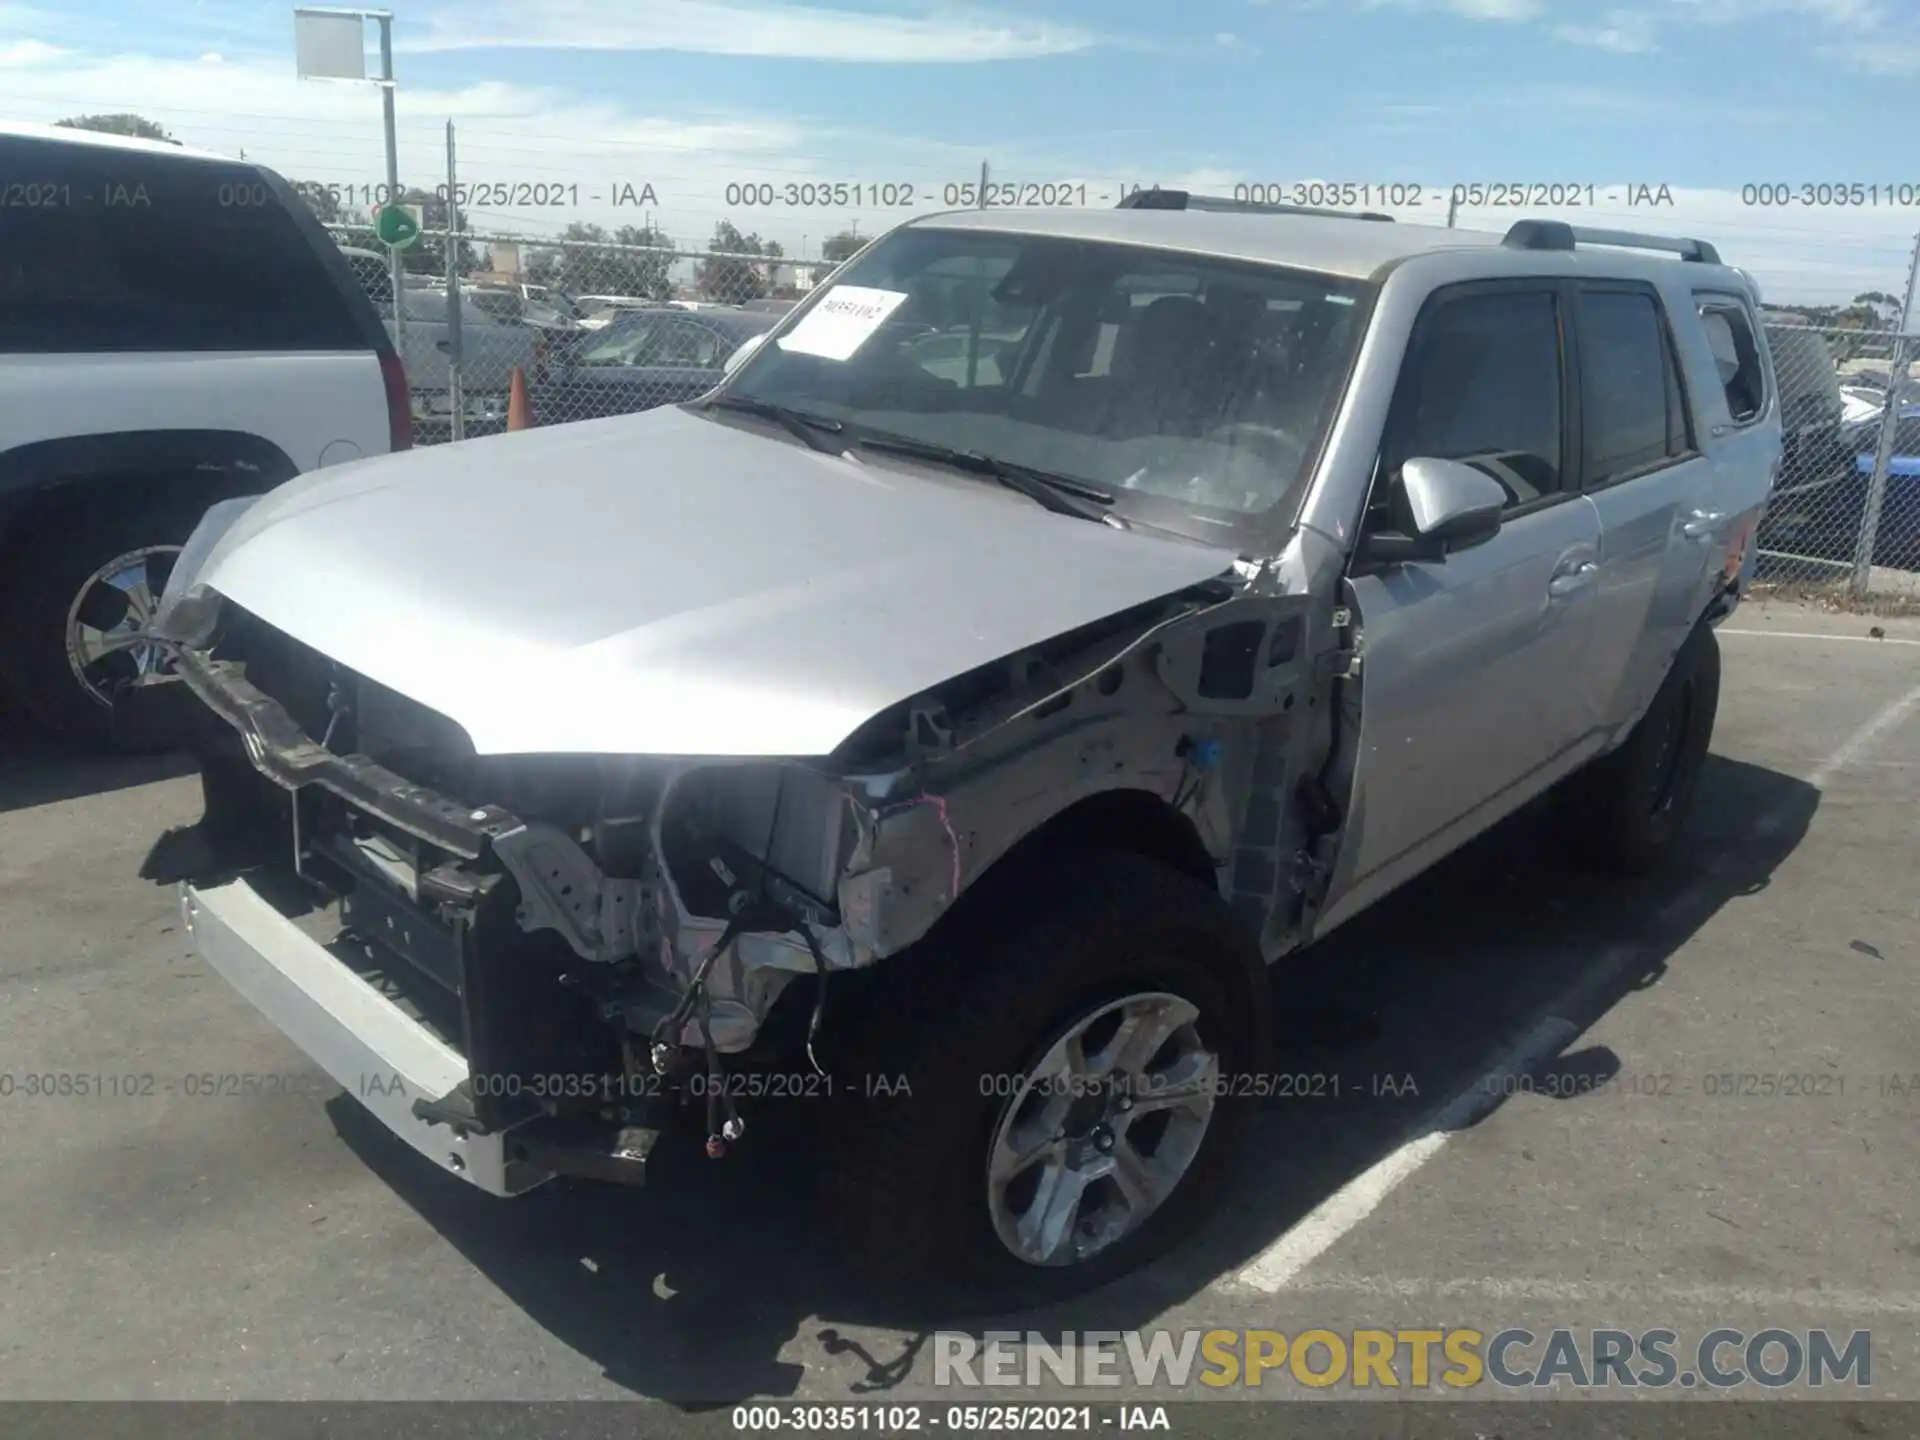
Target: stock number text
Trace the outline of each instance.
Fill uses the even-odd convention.
[[[1748,207],[1779,208],[1824,208],[1829,207],[1862,208],[1886,207],[1905,208],[1920,205],[1920,184],[1811,183],[1799,185],[1775,182],[1742,185],[1741,202]]]

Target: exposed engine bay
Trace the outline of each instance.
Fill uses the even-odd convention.
[[[1109,826],[1221,889],[1274,956],[1300,940],[1326,887],[1341,815],[1326,778],[1341,727],[1331,697],[1359,671],[1344,609],[1320,616],[1260,569],[1139,606],[967,674],[873,718],[829,757],[745,761],[623,756],[481,756],[455,723],[345,668],[228,602],[206,643],[177,647],[177,671],[221,720],[202,748],[206,845],[185,874],[272,872],[315,907],[337,905],[342,953],[466,1057],[473,1078],[454,1093],[415,1101],[415,1114],[479,1134],[575,1126],[531,1156],[547,1169],[636,1181],[666,1108],[703,1110],[710,1154],[744,1133],[724,1072],[772,1063],[824,1073],[835,988],[921,942],[995,864],[1049,843],[1098,843]]]

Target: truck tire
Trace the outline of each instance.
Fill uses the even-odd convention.
[[[1049,895],[1016,926],[893,957],[858,1014],[854,1051],[838,1066],[840,1094],[853,1097],[830,1140],[825,1196],[854,1270],[919,1306],[1028,1306],[1057,1300],[1107,1282],[1167,1249],[1202,1220],[1224,1183],[1248,1110],[1231,1081],[1264,1065],[1270,1031],[1268,988],[1258,946],[1223,901],[1197,881],[1137,856],[1113,854],[1071,859],[1048,873]],[[1089,1064],[1077,1077],[1056,1066],[1075,1046]]]
[[[115,682],[138,674],[144,650],[127,642],[127,634],[158,601],[173,561],[210,501],[203,495],[160,495],[128,487],[134,498],[119,503],[112,494],[42,514],[15,545],[4,592],[0,592],[0,673],[14,697],[37,721],[56,734],[88,744],[137,751],[167,748],[180,737],[161,734],[115,734],[109,698]]]
[[[1560,799],[1562,824],[1576,849],[1591,863],[1626,874],[1642,874],[1657,866],[1673,848],[1690,806],[1711,740],[1720,685],[1720,659],[1714,631],[1704,623],[1696,626],[1681,648],[1648,709],[1624,743],[1571,778]]]

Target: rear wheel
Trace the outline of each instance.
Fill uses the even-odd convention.
[[[0,669],[19,702],[51,731],[93,743],[113,742],[130,749],[161,748],[177,738],[169,735],[115,735],[112,726],[112,697],[119,686],[159,669],[165,662],[144,634],[183,544],[206,507],[206,500],[147,499],[117,506],[109,496],[45,515],[18,549],[6,590],[0,597]]]
[[[1054,900],[1012,933],[967,947],[901,956],[858,1018],[862,1040],[839,1080],[857,1099],[835,1142],[828,1197],[857,1264],[894,1290],[968,1307],[1043,1304],[1107,1282],[1167,1249],[1203,1218],[1223,1184],[1246,1112],[1231,1083],[1263,1062],[1268,1036],[1266,985],[1257,947],[1222,901],[1195,881],[1137,857],[1114,855],[1069,864],[1049,877]]]
[[[1713,630],[1702,623],[1682,646],[1650,707],[1623,744],[1571,779],[1559,800],[1563,822],[1574,845],[1592,862],[1630,874],[1651,870],[1672,850],[1691,804],[1714,728],[1720,680],[1720,658]]]

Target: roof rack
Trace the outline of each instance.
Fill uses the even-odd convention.
[[[1579,243],[1653,250],[1675,254],[1686,261],[1716,265],[1723,263],[1714,245],[1699,239],[1658,236],[1635,232],[1577,227],[1559,221],[1541,220],[1522,220],[1513,224],[1502,241],[1510,248],[1545,251],[1573,251]]]
[[[1393,223],[1393,216],[1375,212],[1357,212],[1246,201],[1222,197],[1198,195],[1182,190],[1168,190],[1153,187],[1134,191],[1123,196],[1116,208],[1129,209],[1187,210],[1230,213],[1252,213],[1274,215],[1299,215]]]

